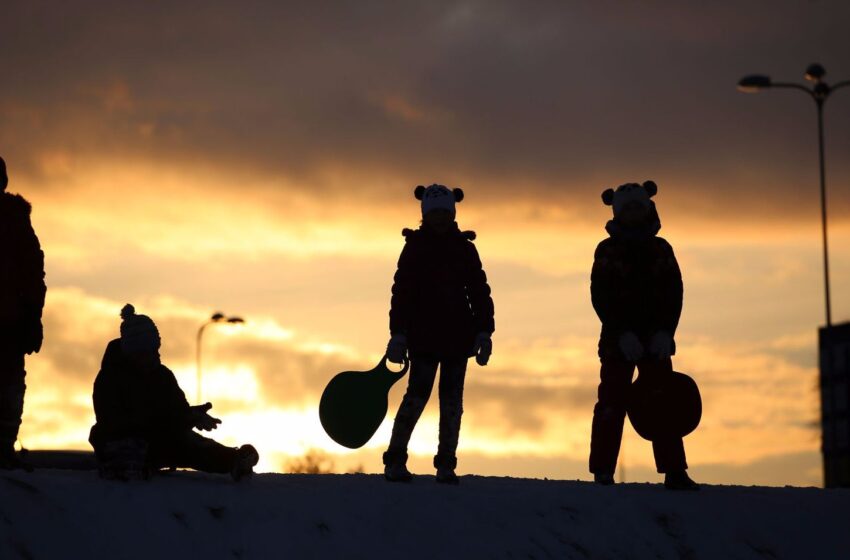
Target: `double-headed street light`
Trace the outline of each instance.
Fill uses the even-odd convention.
[[[807,68],[805,78],[814,85],[809,86],[793,83],[773,82],[769,77],[761,75],[749,75],[740,80],[738,86],[741,91],[751,93],[770,88],[788,88],[803,91],[814,100],[817,108],[822,227],[826,316],[826,326],[819,330],[819,384],[821,400],[821,429],[824,481],[826,487],[850,487],[850,442],[847,435],[850,430],[850,414],[847,407],[850,396],[850,362],[847,349],[850,345],[850,323],[832,326],[828,247],[827,238],[827,208],[825,178],[823,117],[823,106],[827,98],[837,89],[850,85],[850,79],[831,86],[822,80],[826,70],[819,64],[812,64]]]
[[[827,209],[825,177],[823,118],[823,106],[827,98],[837,89],[850,85],[850,80],[842,81],[831,86],[822,80],[826,73],[822,65],[814,63],[806,69],[805,79],[812,83],[810,87],[803,84],[780,82],[773,82],[770,77],[763,75],[749,75],[741,79],[738,83],[738,90],[747,93],[755,93],[768,88],[788,88],[803,91],[815,101],[817,109],[821,205],[825,295],[826,321],[826,327],[832,326],[827,231]]]
[[[226,323],[229,324],[242,324],[245,322],[243,318],[236,316],[232,316],[228,317],[224,314],[220,312],[216,312],[203,324],[200,327],[197,334],[196,350],[197,396],[196,403],[201,404],[201,387],[202,363],[201,359],[202,355],[202,337],[205,330],[209,325]]]

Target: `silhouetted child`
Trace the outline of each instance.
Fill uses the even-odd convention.
[[[485,274],[474,243],[475,235],[472,231],[461,232],[455,221],[455,203],[463,200],[463,190],[434,184],[428,187],[418,186],[413,193],[421,202],[423,220],[419,230],[403,230],[406,243],[400,256],[392,290],[390,317],[391,338],[386,352],[391,362],[402,363],[408,351],[411,363],[407,389],[395,419],[389,447],[383,456],[386,478],[391,481],[410,481],[413,477],[406,467],[407,446],[413,430],[430,396],[439,365],[440,370],[439,393],[440,406],[439,445],[434,461],[438,483],[458,484],[456,452],[462,413],[463,387],[468,358],[475,355],[479,365],[487,365],[492,349],[491,335],[494,330],[494,308]]]
[[[650,180],[642,184],[630,183],[605,191],[602,196],[604,203],[613,206],[614,218],[605,226],[610,237],[602,241],[596,249],[591,282],[592,303],[602,323],[599,351],[601,362],[601,382],[598,389],[598,401],[594,409],[591,444],[590,470],[599,484],[612,484],[623,432],[628,393],[636,365],[641,377],[650,380],[661,380],[672,373],[671,356],[675,354],[674,337],[681,313],[683,294],[682,278],[672,247],[663,239],[656,236],[661,226],[652,196],[657,192],[657,185]],[[665,473],[665,486],[670,489],[697,489],[698,485],[689,478],[683,442],[681,438],[653,441],[653,449],[658,473]]]
[[[94,387],[93,399],[97,422],[92,428],[89,440],[95,451],[104,478],[147,478],[151,472],[164,468],[187,468],[216,473],[229,473],[236,481],[250,474],[260,457],[251,444],[232,449],[194,432],[193,428],[209,431],[215,429],[221,421],[208,415],[211,403],[190,407],[172,372],[159,361],[160,336],[156,326],[148,316],[136,314],[133,306],[128,304],[122,310],[121,338],[109,342]]]
[[[0,157],[0,469],[30,468],[17,457],[14,450],[22,418],[25,392],[25,355],[39,352],[43,342],[42,315],[46,291],[44,265],[44,256],[30,220],[31,206],[22,196],[5,192],[8,182],[5,161]]]

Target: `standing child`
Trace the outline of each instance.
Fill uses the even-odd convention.
[[[411,364],[407,389],[394,422],[389,448],[383,455],[386,480],[407,482],[413,479],[406,466],[407,446],[413,430],[431,394],[438,367],[440,371],[439,392],[440,407],[439,446],[434,461],[437,482],[457,485],[456,456],[462,411],[463,387],[468,358],[475,355],[478,365],[487,365],[492,349],[491,336],[494,330],[494,308],[484,270],[474,244],[475,232],[461,232],[456,222],[455,203],[463,200],[464,191],[435,184],[428,187],[419,186],[414,190],[415,197],[421,201],[422,223],[418,230],[403,230],[406,243],[400,256],[392,290],[390,317],[391,338],[387,348],[387,359],[400,364],[409,352]]]
[[[30,219],[31,205],[21,195],[5,192],[8,182],[5,161],[0,157],[0,470],[21,468],[32,469],[16,455],[14,449],[22,419],[26,386],[25,381],[25,356],[40,351],[43,339],[42,316],[46,292],[44,262],[44,256]]]
[[[675,354],[674,337],[681,313],[683,296],[682,277],[672,248],[666,240],[656,236],[661,226],[652,196],[657,192],[657,185],[650,180],[642,184],[630,183],[605,191],[602,196],[604,203],[613,207],[614,217],[605,227],[610,237],[602,241],[596,249],[591,282],[592,303],[602,323],[599,350],[601,362],[601,380],[593,417],[590,459],[590,468],[596,482],[605,485],[612,484],[621,442],[626,412],[626,403],[635,367],[645,379],[657,381],[672,373],[671,356]],[[665,474],[665,488],[676,490],[697,490],[698,486],[686,473],[687,466],[682,438],[652,441],[657,471]]]

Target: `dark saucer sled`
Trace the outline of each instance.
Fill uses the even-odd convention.
[[[637,433],[646,440],[678,439],[691,433],[699,424],[702,412],[701,396],[697,385],[693,379],[685,374],[674,371],[661,382],[647,382],[639,377],[631,386],[627,408],[628,416],[632,425]]]
[[[397,372],[391,371],[386,365],[386,357],[373,369],[365,372],[351,371],[340,373],[329,382],[322,395],[319,408],[320,421],[327,434],[337,443],[347,448],[356,449],[365,445],[377,430],[386,415],[388,407],[388,393],[392,386],[407,373],[410,363],[405,359],[403,370]]]

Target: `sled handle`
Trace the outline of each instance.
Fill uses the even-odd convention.
[[[385,354],[376,368],[383,368],[390,374],[398,379],[402,377],[408,372],[410,365],[409,357],[404,357],[403,365],[403,369],[400,371],[394,371],[390,369],[387,365],[387,355]]]

